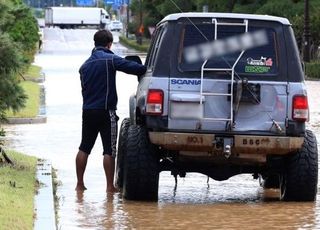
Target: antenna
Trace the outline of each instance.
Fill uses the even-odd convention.
[[[203,37],[204,39],[205,37],[206,41],[210,41],[209,40],[202,32],[192,21],[189,17],[187,17],[188,21],[194,26]],[[173,5],[182,13],[184,13],[180,7],[173,1],[175,0],[170,0]]]

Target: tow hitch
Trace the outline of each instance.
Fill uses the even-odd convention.
[[[217,137],[215,141],[215,144],[218,149],[220,148],[220,149],[222,148],[223,149],[223,153],[226,158],[228,159],[231,155],[232,154],[231,150],[233,143],[233,138],[227,138]]]

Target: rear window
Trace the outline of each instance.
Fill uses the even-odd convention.
[[[250,20],[249,23],[248,32],[265,31],[267,38],[267,43],[264,45],[248,49],[244,52],[235,68],[236,74],[255,75],[278,75],[278,62],[276,34],[275,29],[258,26],[250,26]],[[184,72],[193,71],[200,71],[201,67],[204,62],[203,60],[190,63],[186,61],[183,54],[186,48],[209,42],[214,42],[215,38],[215,27],[213,23],[203,22],[204,23],[193,24],[187,23],[182,25],[181,31],[178,62],[180,71]],[[238,58],[241,52],[241,51],[231,53],[220,56],[216,56],[208,60],[205,67],[210,68],[231,68]],[[217,31],[217,40],[224,40],[231,37],[242,35],[245,31],[245,26],[233,25],[219,25]]]

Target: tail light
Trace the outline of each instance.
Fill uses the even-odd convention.
[[[163,91],[161,90],[153,89],[148,90],[147,101],[146,111],[148,114],[157,115],[161,115],[163,111]]]
[[[293,98],[293,103],[292,118],[297,121],[304,122],[308,120],[309,119],[309,115],[308,100],[307,96],[303,95],[295,95]]]

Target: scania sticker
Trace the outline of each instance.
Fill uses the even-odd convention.
[[[248,65],[259,66],[267,66],[271,67],[273,64],[272,58],[268,58],[268,59],[265,57],[261,56],[260,60],[256,60],[250,57],[251,58],[247,58],[247,63]]]
[[[200,85],[201,81],[202,80],[198,80],[184,79],[171,79],[171,84],[174,85]]]

